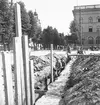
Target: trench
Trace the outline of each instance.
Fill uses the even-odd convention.
[[[59,105],[60,100],[61,100],[64,88],[66,84],[66,82],[68,79],[70,72],[71,66],[75,60],[75,57],[72,58],[68,60],[67,61],[65,66],[62,71],[61,71],[59,76],[56,78],[54,82],[50,83],[48,83],[48,87],[46,91],[44,90],[38,90],[40,91],[35,90],[35,97],[39,97],[35,100],[35,105]]]

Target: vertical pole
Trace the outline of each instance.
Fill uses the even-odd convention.
[[[29,52],[28,43],[28,39],[27,35],[23,35],[22,37],[22,41],[23,53],[23,59],[24,63],[23,61],[24,65],[24,69],[25,79],[25,85],[26,89],[25,87],[26,95],[26,105],[31,105],[31,101],[30,92],[30,77],[29,72],[30,74],[29,69]]]
[[[20,63],[20,56],[19,47],[19,43],[20,41],[18,37],[15,37],[14,40],[14,63],[15,71],[14,69],[15,79],[15,93],[16,105],[22,105],[22,101],[21,92],[22,94],[21,87],[21,76]]]
[[[34,73],[33,60],[31,60],[29,61],[30,69],[30,85],[31,89],[30,87],[31,95],[31,101],[32,105],[33,105],[35,101],[35,97],[34,84]]]
[[[16,31],[16,36],[19,37],[19,49],[16,49],[19,51],[20,57],[20,62],[19,60],[20,64],[21,80],[21,89],[22,95],[21,93],[22,97],[21,95],[22,99],[22,103],[25,104],[26,103],[25,98],[25,84],[24,75],[23,62],[22,48],[22,31],[21,20],[21,16],[20,5],[17,3],[15,3],[15,17]]]
[[[20,5],[17,3],[15,3],[15,17],[16,29],[16,36],[18,37],[22,37],[22,30],[21,25],[22,27],[21,22],[21,16]]]
[[[50,55],[51,61],[51,82],[55,81],[54,80],[53,73],[54,75],[53,70],[53,44],[51,44],[51,51]]]
[[[1,61],[0,66],[0,105],[5,105],[7,100],[4,98],[6,98],[5,95],[5,88],[4,90],[5,86],[5,82],[4,79],[5,81],[4,76],[3,63],[2,53],[0,51],[0,63]]]
[[[11,62],[10,53],[6,53],[4,52],[2,53],[3,67],[4,77],[5,91],[5,95],[6,105],[14,105],[13,91],[12,78],[12,73],[11,66]],[[9,60],[9,61],[8,62],[8,60]]]

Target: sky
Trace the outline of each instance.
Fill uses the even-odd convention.
[[[57,29],[59,33],[64,33],[66,36],[69,32],[70,33],[69,27],[71,22],[73,19],[73,15],[72,11],[74,8],[74,6],[81,5],[87,5],[100,4],[100,0],[12,0],[15,2],[19,1],[23,1],[25,5],[25,7],[28,11],[31,10],[34,12],[35,10],[35,8],[38,14],[38,18],[40,19],[42,30],[45,28],[47,28],[47,26],[52,26],[52,27]]]

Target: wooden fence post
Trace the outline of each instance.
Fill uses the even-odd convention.
[[[55,81],[54,80],[54,76],[53,73],[54,75],[53,70],[53,44],[51,44],[51,51],[50,56],[51,60],[50,58],[51,62],[51,82]]]
[[[30,69],[30,85],[31,89],[30,87],[31,95],[31,101],[32,105],[33,105],[35,101],[35,97],[34,84],[34,66],[33,68],[34,64],[33,66],[33,60],[31,60],[29,61]]]
[[[21,14],[20,5],[17,3],[15,3],[15,17],[16,31],[16,36],[19,37],[19,49],[18,49],[20,56],[20,62],[19,60],[20,64],[21,80],[21,89],[22,95],[21,93],[22,97],[21,95],[22,99],[22,104],[24,105],[26,103],[25,90],[25,84],[24,75],[23,62],[22,48],[22,32],[21,19]]]
[[[15,79],[15,95],[16,101],[16,105],[22,105],[22,97],[21,92],[22,94],[21,87],[21,75],[20,62],[20,56],[19,47],[20,39],[17,37],[14,38],[14,44],[13,42],[14,46],[14,63],[15,71],[14,69]]]
[[[4,76],[4,85],[5,89],[4,87],[5,93],[5,99],[6,103],[4,104],[9,105],[14,105],[14,101],[13,92],[13,88],[12,79],[12,75],[11,62],[11,58],[10,53],[3,52],[2,55],[3,66]],[[9,60],[9,61],[8,62],[8,60]]]
[[[21,22],[21,16],[20,5],[17,3],[15,3],[15,17],[16,29],[16,36],[18,37],[22,37],[22,30],[21,25],[22,27]]]
[[[5,92],[4,87],[5,89],[4,84],[4,75],[3,64],[2,53],[0,51],[0,63],[1,61],[0,66],[0,103],[1,105],[5,105],[5,100],[6,102],[5,97]]]
[[[29,66],[29,54],[28,41],[28,36],[27,35],[23,35],[22,37],[22,41],[23,55],[23,60],[24,66],[25,80],[25,85],[26,89],[25,87],[26,91],[25,89],[26,93],[26,105],[31,105],[31,99],[30,95],[31,97],[30,90],[30,79],[29,75],[30,77]]]

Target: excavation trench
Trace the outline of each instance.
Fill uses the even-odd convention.
[[[66,86],[66,80],[67,82],[70,73],[71,67],[71,66],[75,60],[77,58],[73,57],[68,63],[67,61],[67,64],[64,69],[60,74],[55,80],[54,82],[49,84],[48,87],[47,91],[42,91],[44,90],[40,91],[35,90],[36,93],[41,93],[39,94],[35,94],[35,97],[39,97],[38,98],[35,103],[35,105],[59,105],[60,100],[62,99],[62,95],[64,90],[65,84]]]

